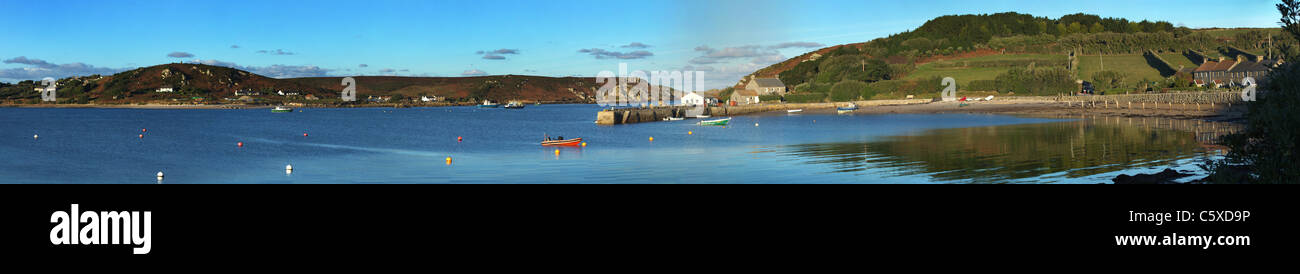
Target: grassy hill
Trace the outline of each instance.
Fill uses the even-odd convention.
[[[1094,73],[1101,71],[1104,65],[1105,70],[1119,72],[1127,76],[1131,81],[1138,81],[1143,79],[1154,80],[1164,79],[1159,70],[1152,66],[1145,57],[1140,54],[1125,54],[1121,55],[1084,55],[1079,57],[1079,63],[1077,71],[1077,78],[1087,81],[1096,81],[1093,78]]]
[[[92,75],[58,79],[59,103],[133,104],[138,103],[196,102],[211,103],[238,103],[235,91],[254,91],[263,94],[249,98],[252,102],[277,103],[288,101],[302,101],[307,94],[320,98],[325,102],[337,102],[342,88],[341,77],[328,77],[276,79],[233,68],[195,64],[173,63],[135,69],[107,76]],[[496,101],[519,100],[531,102],[558,102],[593,103],[595,92],[599,86],[595,78],[564,77],[560,78],[533,76],[502,75],[473,77],[412,77],[366,76],[356,77],[359,97],[401,95],[409,98],[425,95],[432,95],[465,102],[487,99]],[[38,103],[41,95],[33,90],[41,85],[38,81],[24,81],[14,84],[0,84],[0,98],[11,102]],[[298,96],[277,96],[276,91],[295,92]],[[155,92],[161,87],[172,87],[174,92]]]
[[[1196,68],[1201,60],[1182,55],[1189,50],[1201,52],[1208,58],[1234,58],[1239,55],[1260,55],[1272,51],[1281,55],[1284,50],[1297,51],[1296,41],[1277,28],[1259,29],[1189,29],[1158,21],[1134,21],[1083,14],[1072,14],[1056,19],[1013,13],[943,16],[929,21],[914,30],[866,42],[831,46],[803,54],[756,71],[753,75],[760,77],[778,77],[790,87],[796,99],[852,98],[847,90],[835,95],[832,87],[842,84],[863,88],[855,82],[866,82],[859,99],[897,98],[910,95],[923,96],[943,89],[937,83],[944,77],[954,77],[963,91],[1015,92],[1019,95],[1056,95],[1077,92],[1077,80],[1098,82],[1104,80],[1108,89],[1135,91],[1148,88],[1172,88],[1185,85],[1186,78],[1171,78],[1179,68]],[[1104,64],[1104,79],[1096,79]],[[1146,51],[1157,54],[1148,58]],[[1273,44],[1267,43],[1271,34]],[[1072,53],[1079,58],[1071,60]]]
[[[281,90],[297,92],[303,95],[311,94],[321,97],[339,97],[329,90],[300,84],[295,82],[271,78],[232,68],[197,64],[173,63],[140,68],[106,76],[94,75],[59,79],[57,92],[60,102],[71,101],[83,103],[121,104],[160,101],[192,101],[201,96],[206,102],[226,97],[233,98],[236,91],[241,90],[259,91],[268,93]],[[0,98],[15,100],[33,100],[40,97],[33,90],[40,82],[26,81],[0,90]],[[175,91],[164,93],[155,91],[164,87],[170,87]]]
[[[958,82],[959,86],[964,86],[975,80],[994,80],[998,76],[1015,67],[1024,67],[1030,64],[1041,67],[1047,66],[1054,67],[1064,67],[1069,57],[1063,54],[1000,54],[950,60],[941,60],[916,66],[916,70],[900,80],[918,80],[934,78],[952,77]]]

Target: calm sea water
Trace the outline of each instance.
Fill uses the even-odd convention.
[[[777,114],[735,117],[730,127],[703,127],[684,121],[598,127],[593,122],[598,105],[546,105],[517,110],[463,107],[394,109],[313,109],[278,115],[266,109],[234,110],[40,109],[0,107],[0,183],[158,183],[154,174],[165,171],[165,184],[220,183],[254,184],[331,183],[1104,183],[1119,173],[1150,172],[1169,167],[1196,171],[1194,164],[1207,154],[1194,133],[1130,121],[1081,119],[1051,119],[969,114],[893,115]],[[589,144],[584,148],[544,148],[537,144],[545,135],[584,138]],[[294,165],[293,174],[286,174],[284,166]]]

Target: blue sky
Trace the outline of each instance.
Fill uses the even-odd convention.
[[[759,68],[824,46],[865,41],[912,29],[937,16],[1013,11],[1054,18],[1080,12],[1139,20],[1162,20],[1191,27],[1276,27],[1278,19],[1273,0],[1191,1],[1104,0],[1096,1],[979,1],[685,0],[610,1],[549,0],[471,1],[329,1],[228,0],[224,1],[122,1],[0,0],[5,16],[0,16],[0,82],[112,72],[172,62],[198,62],[236,67],[275,77],[378,75],[439,76],[518,74],[552,76],[592,76],[603,70],[616,71],[621,61],[634,70],[705,70],[709,89],[724,86]]]

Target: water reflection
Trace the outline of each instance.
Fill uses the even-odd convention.
[[[936,129],[913,135],[888,137],[876,140],[860,142],[806,144],[780,147],[769,151],[809,165],[827,166],[836,173],[864,173],[887,176],[922,176],[937,182],[1001,183],[1012,182],[1050,182],[1142,167],[1172,166],[1181,160],[1218,153],[1219,148],[1210,144],[1220,136],[1240,130],[1240,126],[1235,124],[1151,118],[1076,117],[1058,117],[1083,119],[1064,122],[983,127]]]

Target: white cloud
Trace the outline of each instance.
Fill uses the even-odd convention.
[[[632,43],[625,45],[619,47],[624,48],[635,48],[642,49],[651,47],[652,46],[639,42],[632,42]]]
[[[642,50],[629,52],[608,51],[603,49],[595,48],[585,49],[577,51],[580,53],[586,53],[598,59],[642,59],[655,55],[651,52]]]
[[[2,60],[6,64],[18,64],[27,65],[28,67],[4,69],[0,71],[0,79],[32,80],[39,79],[46,77],[63,78],[73,76],[81,76],[97,74],[104,75],[108,75],[127,70],[126,68],[111,68],[97,67],[79,62],[60,64],[51,63],[40,59],[28,58],[23,56]]]

